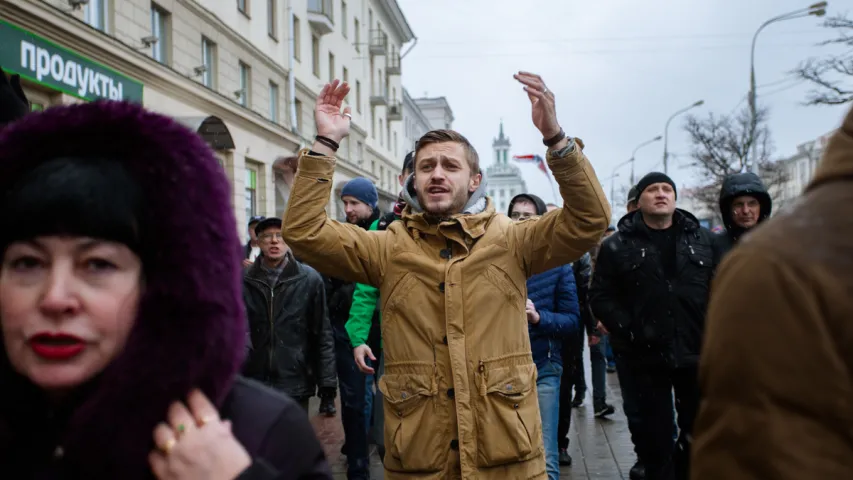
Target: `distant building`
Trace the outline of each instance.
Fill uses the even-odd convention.
[[[415,103],[429,121],[432,130],[445,129],[453,129],[452,125],[455,118],[447,100],[445,97],[438,97],[434,98],[420,98],[414,99]]]
[[[434,128],[431,123],[425,112],[421,110],[415,100],[409,94],[407,90],[403,87],[403,108],[404,137],[403,150],[405,153],[414,150],[416,142],[426,133]]]
[[[789,157],[778,161],[785,165],[786,182],[771,192],[775,202],[773,210],[777,213],[790,205],[801,195],[812,178],[831,134],[830,133],[808,142],[799,145],[795,154]]]
[[[510,201],[515,195],[528,192],[519,167],[509,163],[511,144],[509,137],[505,136],[502,122],[501,121],[499,135],[493,142],[494,164],[487,168],[486,175],[489,190],[488,195],[493,199],[497,213],[506,213]]]

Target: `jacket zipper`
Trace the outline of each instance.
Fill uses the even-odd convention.
[[[274,298],[274,287],[271,287],[270,290],[271,294],[269,306],[269,314],[270,334],[269,357],[269,372],[271,376],[273,369],[273,361],[275,345],[274,316],[273,318]]]

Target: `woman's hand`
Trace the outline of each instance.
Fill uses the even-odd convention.
[[[149,462],[156,477],[161,480],[187,480],[191,479],[222,480],[233,480],[251,465],[252,461],[248,453],[232,434],[230,422],[221,420],[215,407],[200,391],[194,390],[188,397],[186,406],[180,402],[173,403],[169,409],[167,423],[161,423],[154,429],[154,439],[157,449],[149,454]]]

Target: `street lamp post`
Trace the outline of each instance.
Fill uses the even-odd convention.
[[[755,174],[759,174],[759,167],[757,159],[757,142],[755,141],[757,126],[757,91],[754,66],[755,48],[758,35],[764,28],[773,23],[781,21],[812,16],[816,16],[820,17],[825,15],[828,3],[825,1],[810,5],[809,7],[797,10],[781,15],[772,18],[766,21],[758,28],[753,37],[751,49],[750,64],[750,88],[748,98],[750,113],[750,137],[752,154],[748,157],[747,165],[748,169]]]
[[[609,178],[611,181],[611,193],[610,197],[611,203],[611,211],[615,210],[615,179],[620,176],[617,172],[617,170],[631,162],[630,160],[619,164],[613,168],[612,174]]]
[[[676,117],[688,111],[693,108],[700,106],[704,104],[704,100],[699,100],[693,104],[676,112],[667,120],[665,128],[664,139],[664,148],[663,159],[664,173],[668,175],[668,129],[671,121]]]
[[[661,140],[662,136],[658,135],[652,139],[642,143],[635,148],[631,156],[630,162],[631,164],[630,182],[632,186],[635,185],[635,157],[638,150],[642,147]]]

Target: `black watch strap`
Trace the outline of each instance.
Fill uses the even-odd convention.
[[[543,139],[544,145],[548,147],[552,147],[561,141],[566,137],[566,133],[561,129],[559,133],[555,136],[551,138],[547,139]]]

